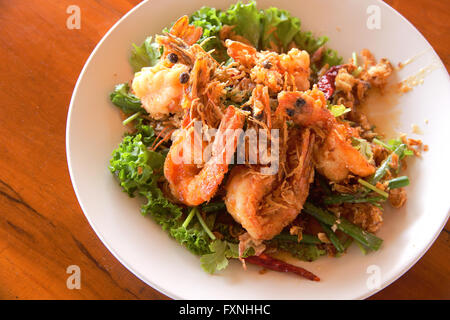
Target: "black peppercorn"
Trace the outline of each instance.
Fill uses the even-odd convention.
[[[272,63],[268,60],[267,60],[263,62],[263,67],[267,69],[270,69],[272,67]]]
[[[167,56],[168,60],[172,63],[174,63],[174,64],[178,62],[178,56],[174,53],[169,53]]]
[[[189,74],[187,72],[183,72],[183,74],[182,72],[180,76],[179,80],[180,78],[180,83],[183,84],[187,83],[189,79]]]
[[[301,107],[306,104],[306,101],[302,98],[298,98],[295,103],[295,107],[297,107],[297,108]]]
[[[292,117],[294,115],[295,111],[294,109],[286,109],[286,111],[288,115],[288,116]]]

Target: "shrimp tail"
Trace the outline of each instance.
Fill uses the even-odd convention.
[[[193,25],[189,25],[189,17],[186,15],[178,19],[174,24],[170,30],[170,34],[171,34],[179,38],[184,40],[188,45],[192,45],[198,41],[202,35],[203,31],[202,27],[197,27]]]

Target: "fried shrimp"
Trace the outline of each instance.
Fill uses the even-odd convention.
[[[258,84],[263,84],[268,87],[271,93],[276,93],[289,88],[292,90],[309,90],[310,60],[309,54],[305,51],[293,47],[287,54],[279,54],[275,52],[267,51],[258,51],[253,47],[244,43],[227,39],[225,42],[229,56],[243,65],[250,70],[250,76],[253,81]]]
[[[182,113],[182,108],[180,103],[183,93],[183,84],[180,83],[180,76],[188,71],[188,66],[181,64],[177,64],[172,67],[166,67],[163,63],[159,63],[153,67],[145,68],[136,74],[132,84],[133,90],[136,96],[140,98],[143,106],[148,113],[155,119],[161,119],[171,114]]]
[[[164,163],[164,174],[169,184],[170,189],[173,195],[181,202],[189,206],[195,206],[210,200],[215,194],[228,170],[228,166],[236,148],[237,141],[236,130],[242,128],[244,121],[244,116],[232,106],[231,106],[227,108],[211,146],[212,150],[212,156],[208,159],[203,159],[204,151],[208,146],[204,141],[200,142],[198,148],[201,150],[195,150],[196,146],[194,140],[199,138],[196,133],[193,127],[188,125],[182,132],[172,145]],[[199,167],[194,158],[196,154],[202,155],[202,167]]]
[[[142,68],[142,71],[136,73],[132,83],[132,88],[136,96],[140,99],[145,110],[149,113],[151,117],[158,120],[174,114],[181,114],[183,110],[180,102],[183,95],[183,89],[187,86],[183,80],[188,74],[191,65],[194,61],[177,54],[172,46],[169,45],[170,41],[163,42],[161,38],[168,39],[176,38],[179,46],[180,44],[187,49],[199,39],[202,33],[202,29],[189,24],[188,17],[184,16],[177,20],[171,29],[167,37],[161,37],[157,38],[157,42],[164,47],[164,52],[163,56],[155,66]]]
[[[375,172],[375,167],[356,149],[351,145],[351,137],[359,136],[355,133],[351,134],[352,129],[345,122],[334,126],[327,137],[324,143],[314,150],[314,158],[317,170],[329,179],[336,182],[346,179],[349,175],[351,173],[358,176],[367,177]]]
[[[247,232],[250,238],[257,242],[261,240],[268,240],[280,233],[283,228],[295,219],[300,212],[309,191],[309,185],[313,178],[312,153],[315,138],[315,134],[308,129],[293,129],[288,130],[286,122],[288,115],[285,108],[279,105],[275,111],[271,112],[267,88],[259,84],[253,91],[250,101],[253,114],[265,114],[257,120],[250,120],[248,127],[259,127],[265,131],[272,129],[278,130],[278,139],[268,133],[268,138],[278,140],[279,146],[274,149],[270,148],[271,157],[273,152],[278,153],[278,171],[268,175],[261,163],[254,165],[239,165],[233,168],[225,188],[226,192],[225,203],[228,211],[238,223],[240,223]],[[263,146],[260,141],[251,147],[259,149]]]
[[[294,129],[290,136],[288,144],[288,153],[286,159],[286,175],[280,180],[277,175],[263,175],[255,168],[250,168],[243,166],[237,166],[232,170],[226,186],[226,192],[225,203],[228,211],[237,222],[241,224],[251,237],[256,240],[270,240],[298,216],[309,193],[309,185],[313,179],[314,173],[312,163],[312,149],[314,142],[314,134],[308,129],[302,130]]]
[[[322,143],[316,145],[314,149],[314,158],[315,168],[326,177],[331,180],[337,182],[347,178],[350,173],[363,177],[369,176],[375,172],[375,167],[356,149],[352,146],[351,141],[352,137],[360,137],[356,129],[350,127],[347,123],[338,121],[326,108],[326,102],[324,96],[317,88],[303,92],[283,92],[278,95],[278,103],[290,111],[294,122],[300,125],[312,127],[322,139]]]

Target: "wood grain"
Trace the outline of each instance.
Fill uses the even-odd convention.
[[[99,40],[116,21],[139,2],[138,0],[17,0],[13,1],[0,1],[0,99],[1,103],[0,116],[0,299],[168,299],[138,279],[122,266],[107,250],[91,229],[78,204],[69,178],[65,153],[65,125],[70,98],[77,78],[87,58]],[[448,224],[434,245],[414,267],[392,285],[372,297],[379,299],[432,299],[450,299],[449,230]],[[393,0],[387,2],[403,14],[422,32],[439,54],[448,68],[450,64],[449,31],[449,2],[434,0]],[[83,280],[81,290],[69,290],[66,286],[66,268],[73,264],[80,266]],[[82,30],[66,29],[67,6],[77,4],[82,12]]]

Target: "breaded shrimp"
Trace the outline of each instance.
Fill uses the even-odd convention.
[[[227,210],[237,222],[241,224],[246,230],[252,239],[259,240],[270,240],[298,216],[309,193],[309,185],[312,181],[314,173],[312,163],[312,149],[314,142],[314,134],[308,129],[303,130],[295,129],[289,134],[288,151],[286,159],[286,175],[280,180],[277,175],[264,175],[259,172],[256,167],[250,168],[243,166],[234,167],[227,182],[225,202]]]
[[[164,54],[156,65],[152,67],[145,67],[140,71],[136,73],[132,83],[132,88],[136,96],[140,99],[145,110],[155,119],[161,119],[172,114],[181,114],[183,109],[180,103],[183,93],[183,89],[186,85],[183,83],[181,75],[186,74],[187,76],[190,68],[189,64],[194,62],[190,59],[187,61],[176,55],[172,46],[167,42],[162,41],[161,38],[167,39],[169,37],[158,37],[157,42],[164,47]],[[202,33],[202,28],[189,25],[188,16],[183,16],[175,22],[169,33],[170,36],[175,38],[187,48],[197,42]],[[174,60],[166,59],[171,52],[177,58]]]
[[[227,39],[225,43],[228,55],[243,65],[250,70],[250,76],[253,81],[258,84],[263,84],[268,87],[271,93],[277,93],[289,87],[293,90],[305,90],[309,89],[310,61],[309,54],[305,51],[293,47],[287,54],[280,54],[269,51],[258,51],[253,47],[244,43]]]
[[[351,173],[358,176],[367,177],[375,172],[375,167],[356,149],[352,146],[350,140],[352,135],[349,132],[349,128],[347,124],[336,124],[329,133],[324,143],[314,150],[314,160],[316,164],[316,169],[322,174],[332,181],[337,182],[346,179],[349,175]]]
[[[236,129],[241,129],[244,122],[244,115],[231,106],[226,110],[212,145],[212,155],[210,159],[205,162],[201,168],[195,162],[193,157],[197,151],[203,157],[203,152],[208,145],[202,141],[199,146],[201,150],[193,150],[196,146],[193,140],[197,138],[192,126],[184,128],[181,134],[172,145],[165,161],[164,168],[164,174],[169,184],[170,189],[173,195],[181,202],[189,206],[195,206],[210,200],[214,196],[227,172],[231,157],[233,157],[237,142]]]
[[[311,89],[306,92],[283,92],[278,95],[278,102],[282,106],[291,114],[294,122],[299,125],[312,127],[323,140],[323,142],[314,148],[314,156],[315,168],[322,174],[330,180],[337,182],[347,178],[350,173],[363,177],[369,176],[375,172],[375,167],[356,149],[351,145],[351,137],[359,137],[358,133],[346,123],[337,121],[335,117],[326,109],[326,102],[323,93],[316,88]]]
[[[188,66],[181,64],[177,64],[172,67],[166,67],[163,63],[159,63],[153,67],[143,68],[140,72],[136,73],[132,83],[132,88],[136,96],[140,99],[145,110],[155,119],[160,119],[172,114],[181,113],[183,109],[180,104],[183,93],[183,84],[180,83],[180,76],[189,70]]]

